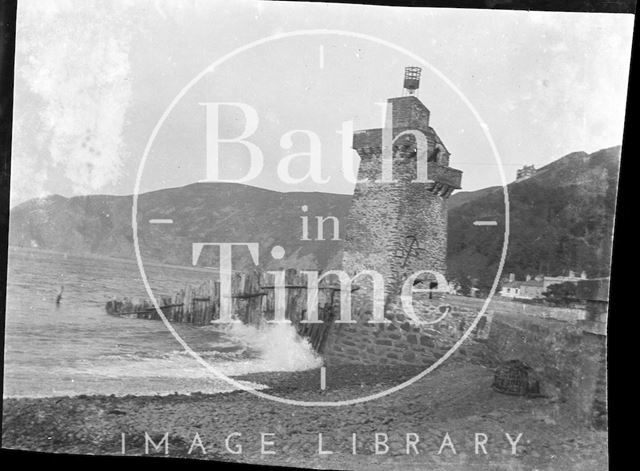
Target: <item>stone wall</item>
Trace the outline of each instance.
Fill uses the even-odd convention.
[[[354,364],[397,364],[430,365],[451,348],[460,338],[475,319],[485,303],[485,299],[448,295],[440,296],[430,301],[426,293],[414,293],[414,308],[423,321],[434,321],[450,306],[451,312],[439,322],[428,325],[413,325],[405,315],[400,301],[396,298],[388,303],[385,309],[385,318],[391,323],[385,324],[374,324],[366,322],[372,318],[372,298],[369,285],[362,283],[359,290],[353,294],[352,318],[358,322],[351,324],[333,324],[323,351],[324,357],[328,362]],[[586,314],[582,310],[557,308],[506,301],[494,298],[472,333],[456,352],[456,358],[467,358],[489,364],[499,361],[501,348],[488,349],[488,343],[493,342],[497,347],[499,337],[496,333],[498,328],[492,328],[494,319],[503,319],[502,323],[509,321],[511,325],[519,325],[520,319],[524,323],[538,321],[543,325],[547,319],[555,326],[573,326],[574,330]]]
[[[581,322],[571,323],[548,319],[519,316],[494,316],[490,332],[486,344],[489,356],[494,362],[515,359],[519,359],[533,368],[540,375],[544,394],[570,404],[581,418],[598,426],[606,425],[606,335],[602,335],[586,330]]]
[[[422,321],[431,322],[443,317],[441,321],[425,325],[416,325],[405,315],[400,301],[396,298],[388,303],[385,312],[385,319],[389,322],[384,324],[368,323],[372,318],[370,305],[354,310],[353,319],[358,322],[351,324],[333,324],[323,350],[323,355],[327,364],[380,364],[428,366],[447,353],[476,319],[480,308],[480,303],[457,302],[456,297],[443,296],[438,299],[419,299],[427,294],[414,295],[414,309]],[[480,319],[476,328],[456,352],[456,357],[467,358],[472,361],[485,362],[489,359],[488,352],[484,344],[488,336],[492,315]]]
[[[589,321],[584,321],[586,311],[575,309],[562,309],[495,299],[491,301],[487,310],[469,336],[447,361],[461,361],[478,363],[492,368],[502,361],[517,359],[531,366],[541,378],[543,394],[569,404],[580,418],[597,426],[606,425],[606,335],[601,335],[606,329],[590,327]],[[390,301],[384,310],[388,324],[371,324],[371,303],[365,300],[369,293],[365,290],[354,298],[353,316],[357,324],[332,324],[323,352],[326,364],[415,365],[427,367],[447,353],[475,320],[485,300],[448,295],[430,300],[415,296],[414,307],[423,320],[435,320],[449,308],[449,313],[440,322],[420,326],[410,323],[397,299]]]

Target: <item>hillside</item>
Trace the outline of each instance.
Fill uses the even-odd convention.
[[[190,266],[192,242],[258,242],[260,246],[260,263],[263,268],[322,268],[340,266],[342,245],[337,241],[301,241],[301,215],[308,214],[311,234],[315,234],[315,216],[336,216],[341,222],[342,237],[351,197],[347,195],[296,192],[282,193],[238,184],[220,183],[198,183],[179,188],[166,189],[140,195],[139,202],[140,247],[144,260]],[[608,275],[619,163],[620,146],[588,154],[581,152],[569,154],[542,168],[531,178],[508,185],[511,228],[509,247],[504,273],[516,273],[518,277],[539,273],[554,275],[570,270],[586,271],[590,277]],[[12,210],[10,220],[10,244],[68,252],[104,255],[129,258],[134,256],[131,226],[131,196],[94,195],[69,198],[55,196],[23,203]],[[504,231],[504,195],[501,187],[492,187],[472,192],[459,192],[451,197],[449,210],[448,278],[476,278],[478,286],[485,289],[493,281],[499,260]],[[245,269],[254,266],[245,248],[234,254],[234,268]],[[288,252],[283,260],[274,260],[269,253],[274,245],[282,245]],[[498,227],[480,227],[472,225],[475,220],[497,220]],[[151,225],[148,221],[153,218],[169,218],[174,220],[173,225]],[[210,251],[203,253],[203,263],[214,267],[219,264]],[[325,239],[332,235],[331,223],[326,223]],[[310,207],[307,213],[300,211],[303,205]]]
[[[320,268],[339,263],[341,259],[341,242],[301,241],[301,207],[307,204],[311,235],[315,233],[315,216],[335,216],[340,220],[344,219],[352,197],[345,195],[295,192],[283,193],[237,184],[223,183],[198,183],[179,188],[166,189],[139,195],[138,223],[140,247],[143,260],[173,264],[191,265],[192,242],[260,242],[260,265],[265,268],[293,267],[302,268]],[[134,257],[133,240],[131,226],[132,196],[114,196],[93,195],[68,198],[53,196],[23,203],[12,210],[10,220],[10,245],[35,247],[66,252],[103,255],[130,258]],[[239,249],[234,255],[234,267],[240,269],[253,267],[247,249]],[[287,251],[285,258],[279,261],[273,260],[269,252],[274,245],[282,245]],[[173,224],[151,225],[148,219],[173,219]],[[203,262],[217,265],[217,260],[203,258],[214,251],[210,249],[202,254]],[[326,222],[326,239],[332,236],[331,222]]]
[[[498,192],[502,192],[502,186],[495,186],[473,191],[459,191],[455,193],[449,198],[448,205],[448,210],[451,211],[464,204],[482,197],[497,191]]]
[[[508,253],[503,273],[514,273],[521,279],[527,274],[543,273],[550,275],[562,274],[569,270],[586,271],[589,277],[608,275],[609,271],[620,153],[620,146],[588,154],[582,152],[572,153],[543,167],[532,178],[508,184],[510,208],[510,232]],[[462,278],[466,276],[477,279],[481,288],[486,288],[493,281],[499,261],[504,231],[504,195],[501,187],[477,191],[474,198],[467,198],[454,204],[449,213],[448,276]],[[480,227],[472,225],[475,220],[498,220],[498,227]]]

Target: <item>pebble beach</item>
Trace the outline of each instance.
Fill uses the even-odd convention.
[[[244,391],[226,393],[153,396],[87,396],[40,398],[5,398],[3,412],[3,447],[56,453],[126,455],[164,455],[172,457],[324,469],[455,469],[488,470],[499,469],[592,470],[607,469],[607,432],[590,428],[577,420],[568,405],[553,398],[532,398],[504,395],[492,389],[493,371],[483,366],[453,361],[401,390],[372,401],[339,407],[304,407],[271,401]],[[394,387],[419,373],[419,369],[388,367],[361,367],[348,365],[330,368],[325,391],[319,388],[319,369],[290,373],[257,373],[236,378],[266,385],[269,394],[301,401],[341,401],[369,395]]]

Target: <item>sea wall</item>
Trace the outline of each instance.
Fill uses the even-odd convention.
[[[519,359],[533,368],[540,377],[544,394],[569,404],[580,418],[598,427],[605,426],[607,418],[606,399],[606,336],[587,328],[582,322],[572,323],[532,317],[494,316],[486,344],[488,357],[495,362],[513,359]]]
[[[563,320],[567,325],[574,325],[585,317],[584,311],[577,309],[564,309],[492,299],[482,316],[478,317],[485,304],[485,299],[448,295],[429,298],[423,293],[414,295],[413,307],[425,324],[417,325],[408,318],[399,299],[391,300],[385,310],[386,324],[368,323],[373,318],[370,291],[364,288],[362,293],[354,294],[352,316],[357,322],[353,324],[333,324],[323,349],[323,354],[328,363],[345,364],[391,364],[430,365],[452,348],[477,319],[476,325],[456,351],[455,358],[464,358],[485,363],[493,363],[499,359],[499,348],[488,348],[487,343],[496,338],[490,336],[493,320],[497,317],[511,319]]]
[[[578,309],[563,309],[499,300],[490,301],[484,315],[478,316],[485,300],[455,296],[444,296],[438,299],[414,301],[414,307],[423,321],[436,320],[447,312],[439,321],[426,325],[412,324],[403,312],[401,303],[392,300],[386,307],[385,317],[389,322],[385,324],[367,323],[372,319],[371,306],[363,298],[359,297],[353,316],[359,322],[352,324],[332,324],[323,352],[326,364],[416,365],[429,366],[448,353],[475,321],[476,325],[447,361],[473,362],[493,367],[503,361],[517,359],[532,367],[539,377],[543,393],[550,398],[568,403],[580,418],[597,426],[606,425],[606,336],[602,328],[593,329],[585,320],[585,311]]]
[[[355,312],[353,316],[357,323],[350,324],[333,323],[323,350],[323,355],[327,364],[354,364],[431,365],[439,358],[447,353],[468,329],[478,316],[477,306],[458,303],[446,297],[437,299],[414,301],[414,308],[423,323],[419,325],[406,316],[400,300],[391,301],[387,306],[385,312],[386,323],[369,323],[374,319],[371,310],[366,309]],[[487,337],[491,315],[479,320],[477,328],[472,331],[467,342],[457,350],[456,355],[466,357],[479,361],[487,360],[487,350],[482,344]]]

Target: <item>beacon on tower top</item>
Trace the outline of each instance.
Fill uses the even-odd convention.
[[[417,95],[417,91],[419,87],[420,82],[421,70],[423,70],[419,67],[407,66],[405,69],[403,91],[403,96],[412,95]]]

